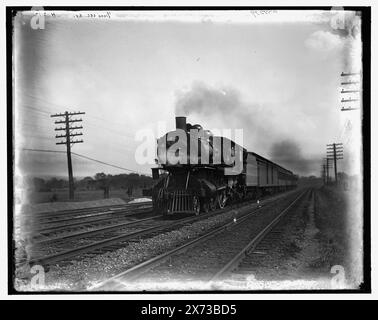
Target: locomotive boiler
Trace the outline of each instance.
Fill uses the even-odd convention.
[[[157,140],[157,167],[152,168],[152,176],[158,181],[151,190],[145,193],[152,196],[154,210],[167,215],[183,213],[192,213],[197,215],[201,213],[223,208],[229,203],[242,200],[247,198],[256,199],[263,195],[296,188],[297,178],[292,172],[253,152],[249,152],[244,148],[230,139],[215,135],[198,124],[192,125],[186,122],[186,117],[176,117],[176,130],[168,132]]]

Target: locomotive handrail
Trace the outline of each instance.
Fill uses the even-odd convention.
[[[185,190],[187,190],[189,181],[190,174],[190,170],[188,170],[187,175],[186,183],[185,188]]]

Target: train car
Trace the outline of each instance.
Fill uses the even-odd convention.
[[[246,164],[246,184],[247,192],[254,198],[261,196],[263,194],[273,194],[277,192],[288,190],[296,187],[297,177],[292,172],[273,162],[253,152],[248,152]]]
[[[263,195],[291,189],[296,186],[296,177],[292,172],[253,152],[249,152],[244,148],[233,141],[224,137],[215,136],[209,131],[204,129],[199,125],[192,125],[186,122],[186,117],[176,117],[176,130],[167,133],[157,140],[157,161],[158,167],[152,168],[153,178],[158,180],[154,187],[143,194],[152,196],[154,210],[167,215],[185,213],[191,213],[198,214],[225,207],[229,203],[247,198],[257,199]]]
[[[297,176],[290,171],[275,163],[253,152],[248,152],[246,167],[246,187],[255,191],[254,194],[272,194],[277,192],[291,189],[291,187],[296,187],[297,183]]]

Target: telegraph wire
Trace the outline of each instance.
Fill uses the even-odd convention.
[[[40,149],[26,148],[21,148],[21,150],[26,151],[42,152],[51,153],[65,153],[63,154],[67,153],[64,151],[52,150],[44,149]]]
[[[21,108],[38,112],[45,114],[49,116],[50,114],[50,113],[41,109],[27,105],[23,105],[25,106],[21,106]]]
[[[150,176],[150,174],[144,173],[134,170],[126,168],[112,164],[96,159],[74,152],[71,152],[72,154],[82,158],[96,162],[102,164],[116,168],[130,172],[138,173],[139,174],[143,175]],[[54,150],[44,149],[22,148],[21,150],[26,151],[40,152],[55,153],[61,153],[65,154],[67,152],[63,151]]]
[[[111,164],[107,163],[103,161],[99,160],[83,155],[73,152],[72,153],[72,154],[95,162],[103,164],[116,168],[121,169],[127,171],[136,173],[145,175],[147,174],[143,173],[130,169],[126,168]]]
[[[31,97],[31,98],[39,100],[46,103],[50,105],[53,105],[57,107],[55,110],[58,110],[58,108],[67,108],[66,109],[68,108],[61,105],[54,103],[44,99],[39,98],[29,94],[25,93],[25,95]],[[97,120],[102,122],[104,121],[114,125],[122,126],[125,125],[117,122],[110,121],[105,119],[103,119],[92,115],[88,115],[86,116]],[[83,109],[85,108],[80,108]],[[73,110],[68,110],[71,111]]]
[[[99,127],[112,133],[116,135],[120,135],[128,139],[133,139],[131,134],[122,132],[115,130],[112,128],[106,127],[98,124],[92,123],[87,123],[87,125],[93,128],[99,128]],[[39,98],[25,93],[25,95],[31,98],[39,100],[45,103],[48,103],[55,106],[57,107],[52,109],[54,110],[52,111],[57,111],[59,106],[61,105],[55,104],[57,103],[50,102],[44,99]],[[87,115],[87,117],[89,117],[98,121],[105,121],[111,124],[122,126],[122,124],[113,122],[108,120],[99,118],[91,115]],[[27,106],[29,107],[24,107],[22,108],[31,109],[36,109],[35,111],[37,111],[45,113],[50,116],[50,113],[46,111],[32,107]],[[68,111],[72,111],[72,109],[65,107]]]

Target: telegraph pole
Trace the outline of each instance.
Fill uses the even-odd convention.
[[[71,123],[80,122],[83,120],[81,119],[72,119],[72,116],[81,115],[86,113],[84,112],[70,112],[66,111],[66,112],[58,114],[51,115],[51,117],[63,117],[62,120],[55,121],[55,124],[62,124],[65,126],[61,127],[55,128],[55,131],[63,131],[66,133],[61,135],[56,135],[56,138],[60,138],[65,139],[60,141],[55,144],[58,145],[62,145],[62,144],[66,145],[67,155],[68,170],[69,186],[69,198],[70,200],[74,199],[74,183],[72,166],[71,151],[71,145],[78,143],[83,143],[83,140],[71,140],[71,137],[80,136],[84,134],[80,132],[73,132],[73,130],[82,129],[82,126],[70,126]]]
[[[337,173],[337,160],[339,160],[343,159],[343,147],[342,143],[334,143],[332,144],[327,144],[327,159],[333,160],[334,164],[335,180],[336,186],[338,182]]]
[[[329,169],[330,167],[329,160],[330,159],[326,158],[326,174],[327,184],[329,184]]]
[[[325,171],[326,169],[325,164],[322,164],[322,172],[323,184],[326,185],[326,171]]]
[[[325,163],[324,162],[325,178],[326,184],[329,184],[330,180],[329,174],[329,170],[332,166],[332,164],[328,158],[323,158],[323,159]]]
[[[340,77],[347,77],[347,80],[342,80],[341,85],[344,86],[341,91],[341,94],[348,94],[350,98],[346,99],[342,98],[341,101],[343,103],[351,103],[355,102],[360,101],[362,100],[361,93],[362,92],[360,83],[362,77],[362,73],[346,73],[342,72]],[[349,105],[348,107],[343,107],[342,105],[341,111],[349,111],[361,109],[357,107]],[[356,76],[360,76],[360,79],[358,80],[355,79]],[[357,93],[360,95],[356,96],[356,94]]]

